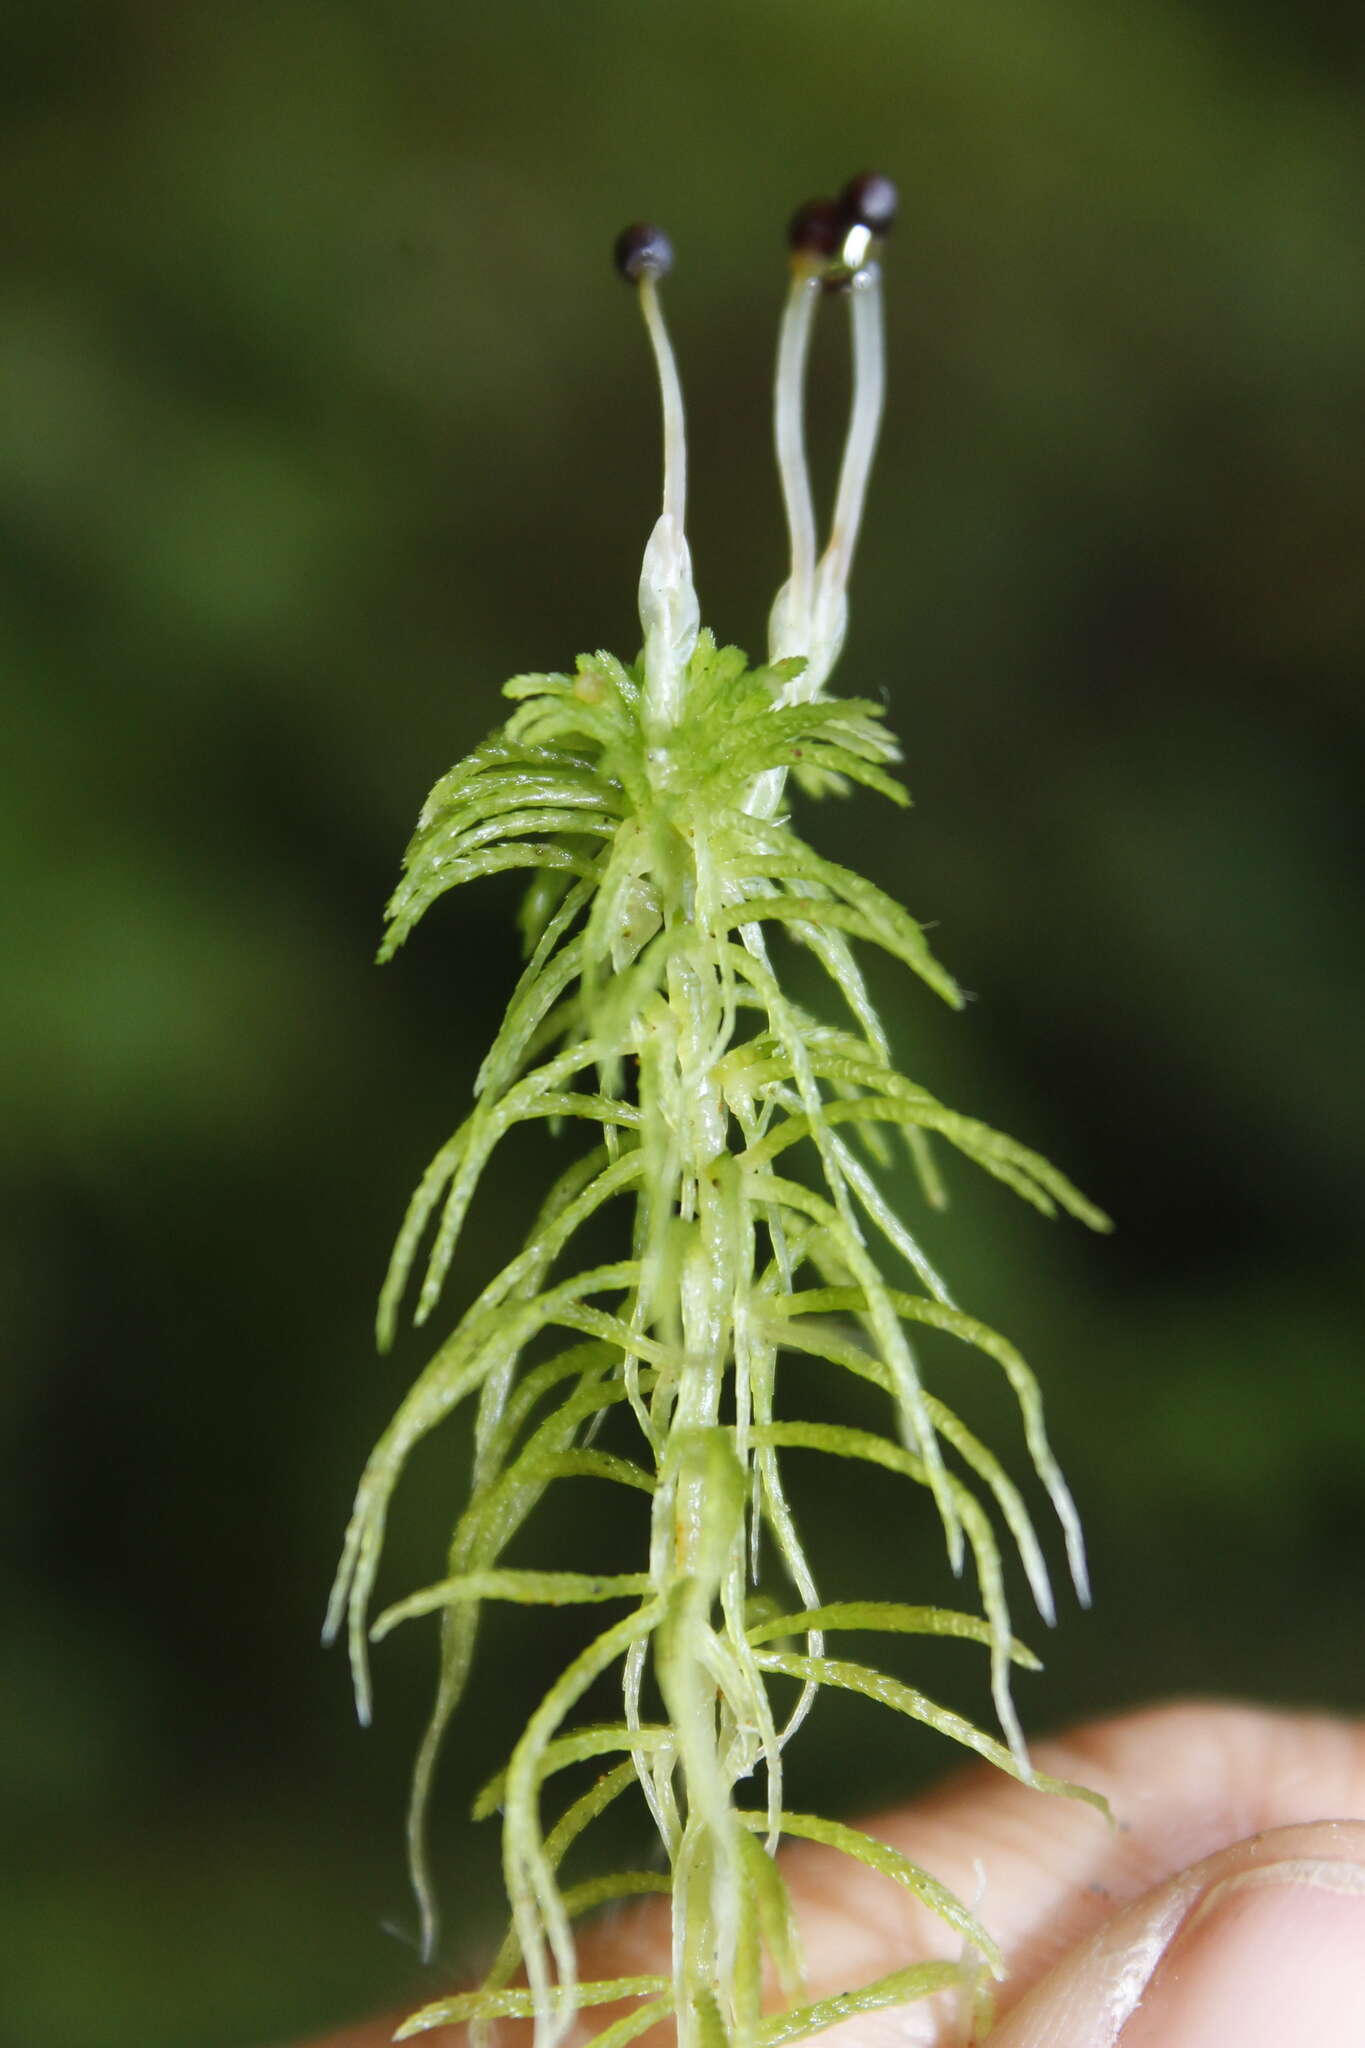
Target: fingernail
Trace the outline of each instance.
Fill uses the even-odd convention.
[[[1365,1867],[1346,1861],[1308,1859],[1277,1862],[1237,1873],[1213,1887],[1184,1922],[1119,2037],[1119,2048],[1283,2048],[1287,2043],[1312,2043],[1314,2048],[1360,2048],[1365,2041]]]

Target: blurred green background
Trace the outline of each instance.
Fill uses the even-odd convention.
[[[380,1656],[377,1728],[355,1730],[342,1660],[317,1651],[320,1611],[359,1463],[424,1353],[372,1357],[371,1304],[408,1187],[461,1110],[515,964],[510,878],[445,905],[391,972],[371,970],[380,907],[425,788],[496,719],[502,677],[600,645],[634,653],[633,589],[656,495],[658,423],[642,336],[606,255],[622,220],[662,218],[680,252],[669,294],[694,436],[692,540],[707,618],[755,651],[783,559],[767,404],[787,213],[868,163],[900,180],[905,211],[888,258],[890,404],[839,683],[890,699],[917,811],[827,809],[815,836],[906,898],[978,1001],[955,1019],[893,973],[876,977],[909,1072],[1052,1155],[1117,1217],[1113,1241],[1044,1223],[989,1183],[953,1173],[954,1209],[924,1232],[964,1304],[1013,1333],[1037,1363],[1094,1548],[1095,1612],[1070,1611],[1021,1702],[1032,1727],[1185,1688],[1357,1708],[1362,1695],[1361,1090],[1365,331],[1361,16],[1319,0],[1288,8],[1220,0],[839,0],[462,4],[11,0],[0,23],[4,275],[0,375],[6,969],[0,1016],[5,1325],[0,1791],[12,1882],[0,1894],[0,2038],[34,2048],[252,2048],[448,1982],[488,1937],[497,1843],[461,1815],[569,1637],[526,1614],[491,1628],[480,1674],[497,1699],[458,1730],[439,1809],[448,1926],[439,1969],[418,1966],[398,1838],[405,1777],[430,1682],[431,1636],[403,1631]],[[943,1576],[930,1519],[860,1483],[802,1499],[827,1589],[933,1597]],[[835,1809],[902,1792],[947,1762],[943,1745],[857,1704],[816,1717],[802,1767]],[[430,1578],[464,1467],[455,1429],[424,1461],[396,1526],[389,1589]],[[464,1255],[473,1286],[525,1218],[544,1152],[490,1180]],[[843,424],[843,335],[832,319],[816,353],[814,449],[827,477]],[[956,1654],[929,1681],[979,1709],[982,1677]]]

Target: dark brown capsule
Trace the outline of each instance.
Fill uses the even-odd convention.
[[[868,172],[853,178],[840,193],[838,207],[843,227],[861,225],[881,238],[889,233],[895,221],[899,200],[897,187],[882,173]]]
[[[622,278],[629,282],[637,282],[644,276],[659,278],[667,275],[673,266],[673,247],[667,234],[656,224],[636,221],[623,229],[616,239],[613,249],[615,267]]]
[[[836,255],[847,229],[836,201],[824,198],[815,198],[804,203],[792,217],[788,229],[788,243],[793,253],[827,260]]]

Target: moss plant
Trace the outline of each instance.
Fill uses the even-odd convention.
[[[1038,1154],[941,1102],[898,1070],[856,959],[857,945],[879,946],[950,1007],[962,998],[914,919],[876,885],[813,850],[788,814],[789,788],[906,803],[880,706],[825,690],[845,632],[846,586],[883,401],[879,255],[896,203],[889,181],[869,175],[796,215],[776,382],[775,429],[792,567],[771,611],[769,661],[757,667],[701,629],[684,530],[685,458],[681,393],[656,289],[672,254],[657,228],[629,228],[617,243],[617,267],[636,285],[663,392],[665,490],[640,577],[641,657],[581,656],[573,673],[516,676],[506,723],[435,785],[388,911],[385,960],[446,890],[509,867],[533,871],[522,917],[527,963],[476,1081],[473,1110],[427,1168],[401,1230],[380,1302],[379,1343],[388,1346],[424,1245],[415,1320],[435,1312],[470,1202],[501,1138],[528,1120],[552,1125],[563,1153],[530,1235],[440,1344],[375,1448],[360,1483],[329,1612],[329,1633],[347,1629],[360,1718],[370,1718],[369,1644],[412,1617],[440,1616],[439,1690],[415,1771],[408,1848],[429,1951],[436,1922],[424,1835],[437,1751],[468,1680],[482,1603],[602,1603],[620,1610],[546,1693],[474,1813],[501,1811],[510,1930],[481,1988],[418,2011],[401,2035],[468,2020],[477,2043],[498,2016],[534,2015],[539,2048],[592,2031],[586,2008],[613,2007],[596,2048],[616,2048],[665,2019],[685,2046],[793,2042],[843,2018],[956,1987],[980,2023],[999,1952],[971,1910],[885,1842],[783,1803],[783,1753],[826,1686],[866,1695],[1044,1789],[1073,1791],[1033,1773],[1010,1694],[1011,1666],[1037,1662],[1012,1634],[996,1523],[1008,1530],[1041,1616],[1054,1618],[1047,1566],[1023,1497],[994,1455],[920,1377],[916,1333],[944,1331],[1002,1371],[1018,1403],[1029,1453],[1061,1523],[1074,1587],[1087,1597],[1082,1533],[1046,1437],[1034,1375],[1011,1344],[958,1308],[877,1177],[903,1141],[931,1206],[943,1200],[929,1148],[935,1135],[1034,1204],[1104,1228],[1104,1218]],[[786,1458],[808,1454],[881,1467],[930,1494],[954,1568],[971,1562],[980,1612],[823,1597],[787,1501]],[[907,1889],[953,1929],[961,1960],[915,1962],[882,1980],[811,2003],[776,1849],[785,1836],[827,1843]],[[370,1619],[390,1497],[416,1444],[464,1402],[474,1405],[473,1478],[439,1579]],[[648,1546],[615,1575],[507,1567],[503,1554],[546,1491],[571,1480],[634,1488],[649,1499]],[[803,438],[805,363],[814,314],[834,290],[851,316],[854,397],[828,544],[819,556]],[[912,1687],[826,1646],[845,1631],[954,1636],[985,1650],[999,1732],[986,1732]],[[656,1975],[586,1982],[578,1972],[573,1923],[596,1905],[652,1891],[671,1897],[672,1967]],[[560,1869],[578,1836],[625,1792],[641,1795],[661,1846],[657,1866],[569,1884]],[[788,1415],[779,1398],[779,1359],[796,1352],[885,1395],[879,1431]],[[786,992],[773,938],[805,948],[833,985],[834,1015],[815,1015]],[[579,1270],[573,1253],[584,1226],[608,1209],[619,1216],[619,1257]],[[590,1688],[617,1671],[620,1708],[606,1723],[574,1718]],[[617,1407],[634,1433],[629,1455],[602,1447],[597,1425]],[[779,1604],[754,1595],[769,1544],[789,1592]]]

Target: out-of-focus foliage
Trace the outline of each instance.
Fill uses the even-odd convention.
[[[1112,1244],[1063,1239],[970,1185],[931,1238],[980,1311],[1027,1342],[1093,1542],[1097,1609],[1065,1620],[1023,1704],[1034,1724],[1183,1686],[1349,1705],[1360,1701],[1359,1191],[1365,1155],[1359,770],[1365,614],[1365,258],[1359,238],[1362,29],[1337,7],[916,0],[549,4],[241,7],[15,0],[0,23],[4,281],[0,326],[5,978],[0,998],[0,1157],[6,1188],[0,1795],[18,1884],[0,1905],[0,2033],[34,2048],[243,2048],[381,2000],[437,1995],[489,1935],[493,1838],[441,1877],[453,1928],[439,1972],[415,1965],[400,1848],[403,1780],[430,1673],[396,1641],[381,1729],[354,1732],[343,1669],[313,1646],[354,1464],[415,1362],[373,1360],[367,1334],[384,1251],[434,1122],[457,1122],[516,964],[512,882],[448,907],[382,978],[367,965],[415,799],[496,720],[498,678],[632,638],[635,565],[654,509],[657,431],[642,344],[605,254],[622,219],[658,215],[679,245],[669,304],[689,376],[695,557],[708,620],[756,653],[783,552],[765,399],[788,210],[866,161],[887,167],[906,195],[889,275],[891,408],[858,569],[841,687],[890,697],[919,807],[910,819],[829,810],[823,839],[938,924],[936,950],[980,999],[956,1025],[907,1019],[913,1070],[1064,1163],[1117,1217]],[[826,1809],[909,1788],[923,1756],[852,1702],[811,1722],[805,1765]],[[875,1482],[803,1501],[812,1537],[868,1598],[904,1593]],[[454,1283],[472,1293],[545,1179],[534,1141],[492,1186]],[[562,1662],[572,1623],[550,1614],[536,1639],[494,1626],[482,1655],[517,1718]],[[450,1449],[432,1454],[393,1537],[411,1577],[430,1511],[464,1481]],[[504,1762],[498,1717],[465,1730],[470,1782]]]

